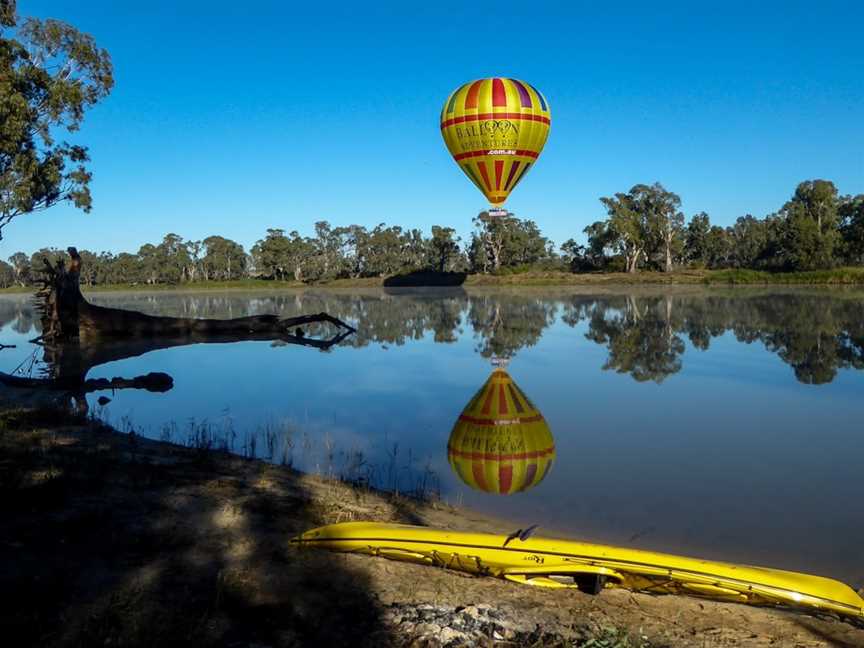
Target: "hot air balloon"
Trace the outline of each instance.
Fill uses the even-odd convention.
[[[554,440],[545,419],[503,368],[496,368],[486,382],[461,413],[451,433],[448,444],[448,458],[452,469],[463,482],[475,489],[503,495],[524,491],[538,485],[550,471],[555,455]]]
[[[514,79],[497,77],[472,81],[461,86],[450,95],[443,107],[441,115],[441,132],[448,150],[462,170],[494,206],[489,215],[502,215],[508,213],[501,207],[510,193],[536,161],[547,139],[551,122],[549,105],[541,93],[528,83]]]

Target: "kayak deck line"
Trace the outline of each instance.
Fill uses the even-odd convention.
[[[314,546],[340,551],[364,553],[392,559],[439,566],[544,587],[585,589],[585,578],[594,577],[599,585],[587,586],[594,593],[598,593],[604,585],[637,591],[692,595],[759,605],[784,605],[804,609],[838,613],[864,622],[864,600],[847,585],[833,579],[771,568],[711,561],[650,551],[538,537],[503,546],[505,536],[476,533],[465,533],[404,525],[349,522],[314,529],[291,539],[292,544]],[[557,577],[572,577],[574,585],[562,583]],[[646,559],[636,559],[644,554]]]

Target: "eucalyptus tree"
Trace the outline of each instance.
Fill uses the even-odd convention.
[[[161,266],[161,262],[157,246],[148,243],[141,246],[137,253],[142,281],[147,284],[154,284],[160,282]]]
[[[99,255],[87,250],[80,250],[79,254],[82,262],[82,266],[80,272],[80,283],[92,287],[98,283],[100,276],[103,272],[103,260]]]
[[[290,277],[296,280],[303,280],[303,266],[312,253],[312,246],[300,236],[298,232],[292,230],[290,237],[286,236],[284,230],[276,228],[267,229],[267,236],[255,244],[252,249],[252,254],[257,272],[261,275],[278,280],[285,280]]]
[[[112,259],[108,273],[108,277],[107,281],[110,283],[121,283],[138,284],[146,281],[144,274],[144,269],[141,257],[137,255],[125,252],[121,252]]]
[[[366,272],[364,256],[361,251],[368,236],[366,228],[359,225],[353,224],[345,227],[334,228],[333,234],[338,246],[341,272],[333,276],[346,276],[352,278],[362,277]]]
[[[712,225],[709,231],[706,240],[706,245],[707,265],[711,268],[720,268],[728,266],[731,252],[730,240],[726,229],[717,225]]]
[[[583,231],[587,238],[588,245],[585,251],[586,259],[596,268],[603,268],[607,262],[607,251],[614,249],[618,235],[616,230],[612,227],[608,221],[597,221],[585,227]]]
[[[807,270],[830,267],[835,264],[835,251],[840,241],[839,227],[840,223],[838,191],[832,182],[824,180],[810,180],[799,184],[792,198],[784,205],[778,214],[783,218],[785,227],[784,248],[787,263],[792,269]]]
[[[684,255],[688,262],[695,263],[704,266],[708,266],[710,262],[710,242],[711,228],[710,219],[707,213],[701,212],[692,217],[686,228],[684,250]]]
[[[684,248],[683,257],[690,263],[694,263],[707,268],[719,268],[728,265],[731,251],[729,234],[725,228],[715,225],[711,225],[709,215],[703,211],[692,217],[685,229],[684,238]]]
[[[23,252],[19,251],[11,255],[8,260],[13,270],[15,282],[19,284],[21,287],[25,287],[29,281],[31,272],[30,258]]]
[[[547,260],[553,260],[555,256],[554,247],[548,239],[544,236],[535,222],[531,220],[518,220],[512,230],[506,250],[506,265],[513,266],[531,266]]]
[[[191,260],[187,246],[183,238],[176,234],[170,233],[165,235],[162,242],[157,246],[156,255],[161,267],[159,278],[162,282],[176,284],[188,279]]]
[[[204,276],[205,281],[207,278],[204,269],[204,264],[203,255],[206,251],[206,247],[204,241],[199,240],[197,241],[187,241],[186,246],[189,259],[189,267],[187,271],[187,275],[190,281],[196,281],[200,276]]]
[[[490,268],[493,272],[500,269],[503,264],[504,249],[507,242],[509,232],[515,224],[515,217],[509,213],[505,216],[490,217],[487,212],[482,212],[473,221],[476,229],[472,234],[472,249],[473,263],[475,271],[481,269],[486,273]]]
[[[364,275],[381,277],[394,274],[403,267],[403,235],[402,228],[398,226],[387,227],[383,222],[370,231],[362,230],[363,234],[357,242],[357,252]]]
[[[652,185],[636,185],[629,191],[635,205],[648,229],[649,252],[656,251],[662,260],[665,272],[672,272],[674,259],[681,254],[683,247],[683,235],[684,215],[680,211],[681,200],[678,195],[665,189],[658,181]]]
[[[0,288],[8,288],[14,285],[16,280],[14,270],[11,265],[1,260],[0,261]]]
[[[202,241],[205,251],[202,261],[205,279],[235,280],[240,278],[245,274],[246,256],[243,246],[232,240],[219,236],[210,236]]]
[[[856,196],[847,196],[842,199],[838,212],[841,219],[841,232],[844,256],[847,262],[857,264],[864,262],[864,193]]]
[[[474,220],[475,229],[469,247],[469,256],[473,271],[497,271],[502,268],[535,263],[545,260],[552,255],[550,243],[542,234],[536,223],[530,220],[520,220],[510,213],[504,216],[491,217],[487,212],[481,212]]]
[[[459,244],[460,239],[455,237],[456,231],[452,228],[433,225],[431,229],[431,238],[429,242],[429,266],[440,272],[451,270],[460,253]]]
[[[608,216],[607,227],[610,233],[609,240],[613,249],[624,257],[626,271],[634,274],[637,270],[640,262],[650,243],[650,227],[645,214],[641,209],[632,193],[617,193],[611,197],[601,197],[600,200],[607,209]]]
[[[78,130],[86,111],[109,94],[113,86],[113,69],[108,52],[98,47],[92,37],[61,21],[28,18],[19,23],[13,0],[3,0],[0,18],[0,238],[4,227],[17,217],[48,208],[60,202],[67,201],[86,212],[90,210],[92,201],[89,185],[92,176],[87,166],[89,155],[85,146],[55,139],[60,135]]]
[[[734,225],[727,229],[730,246],[732,264],[739,268],[751,268],[756,266],[758,261],[764,257],[765,252],[768,248],[769,236],[766,222],[748,214],[737,219]]]
[[[346,256],[351,253],[346,249],[347,245],[346,239],[348,232],[346,228],[333,228],[328,221],[319,221],[314,224],[315,236],[310,242],[313,247],[313,253],[312,266],[307,273],[317,279],[330,279],[339,277],[345,269]]]
[[[574,272],[591,268],[587,253],[588,248],[571,238],[562,243],[560,247],[562,260],[566,263],[569,268]]]
[[[425,266],[428,255],[429,241],[425,239],[421,230],[412,227],[412,229],[403,231],[401,239],[400,266],[399,270],[401,271],[422,269]]]

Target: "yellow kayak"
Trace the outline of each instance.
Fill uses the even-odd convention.
[[[475,574],[501,578],[519,583],[554,588],[576,588],[596,595],[606,586],[653,593],[684,594],[758,605],[784,605],[812,611],[832,612],[864,622],[864,600],[848,586],[833,579],[776,569],[710,561],[649,551],[530,536],[530,532],[508,536],[461,532],[424,527],[368,522],[350,522],[316,528],[292,539],[295,544],[339,551],[361,553],[398,560],[450,568]]]

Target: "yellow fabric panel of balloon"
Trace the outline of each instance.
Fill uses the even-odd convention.
[[[548,425],[542,415],[503,369],[496,369],[460,415],[451,433],[448,444],[448,458],[452,469],[463,482],[475,489],[498,494],[511,494],[532,488],[543,480],[551,468],[555,455],[554,441]]]
[[[466,83],[452,93],[444,105],[441,115],[441,130],[446,146],[461,169],[493,205],[501,205],[536,161],[547,139],[551,122],[551,111],[543,95],[528,83],[511,78],[488,78]]]

